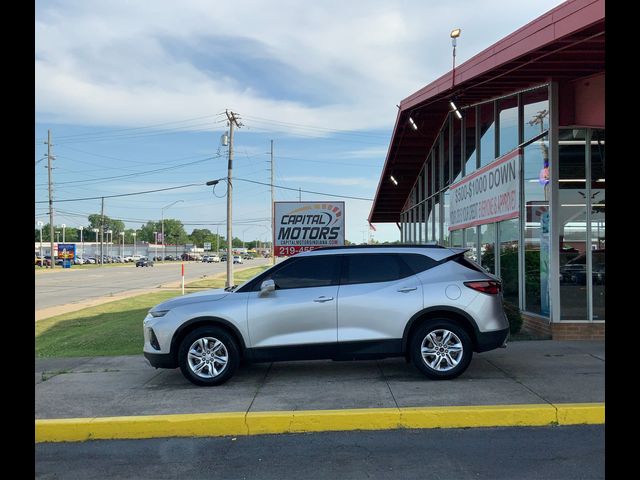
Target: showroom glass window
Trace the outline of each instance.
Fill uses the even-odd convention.
[[[477,169],[476,134],[476,107],[472,107],[465,110],[463,118],[464,122],[464,128],[465,142],[464,151],[465,175],[468,175],[472,173]]]
[[[524,263],[525,310],[534,313],[544,316],[550,316],[549,273],[550,228],[550,214],[549,201],[551,193],[551,187],[548,176],[548,135],[544,135],[540,140],[535,141],[524,147],[523,151],[524,175]]]
[[[592,284],[593,312],[593,320],[605,320],[605,314],[605,201],[606,183],[605,160],[605,131],[601,129],[592,129],[591,134],[591,210],[591,238],[592,272],[591,278]]]
[[[489,102],[480,105],[479,108],[480,116],[479,130],[480,140],[480,168],[492,162],[496,158],[495,153],[495,131],[494,108],[494,102]]]
[[[584,320],[588,318],[587,275],[587,215],[586,144],[586,131],[582,129],[567,129],[559,131],[559,183],[558,181],[560,207],[559,212],[559,240],[560,250],[559,254],[560,274],[560,308],[561,320]]]

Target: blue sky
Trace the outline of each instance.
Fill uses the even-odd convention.
[[[226,128],[225,108],[240,114],[244,126],[235,132],[234,236],[248,240],[270,238],[270,187],[239,180],[269,183],[269,140],[274,140],[275,184],[290,188],[373,199],[401,100],[451,69],[450,29],[463,28],[457,51],[458,64],[562,2],[555,0],[459,2],[407,1],[298,2],[294,1],[157,1],[150,2],[61,0],[36,2],[36,82],[35,169],[36,201],[47,200],[47,173],[45,161],[47,129],[52,130],[54,160],[54,199],[74,199],[166,188],[226,177],[226,149],[219,142]],[[105,215],[124,220],[128,228],[136,228],[149,220],[160,220],[162,207],[183,200],[165,211],[165,218],[180,218],[188,232],[199,227],[225,232],[226,204],[224,184],[213,189],[202,186],[105,200]],[[368,234],[367,218],[372,204],[366,200],[336,199],[346,201],[346,237],[360,243]],[[100,200],[57,203],[55,223],[76,226],[86,224],[86,215],[100,212]],[[376,224],[373,238],[380,241],[400,239],[396,224]],[[298,192],[276,188],[276,201],[298,200]],[[35,220],[48,221],[46,204],[36,203]],[[333,198],[302,192],[302,200],[329,200]]]

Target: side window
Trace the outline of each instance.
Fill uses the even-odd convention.
[[[345,269],[341,280],[341,284],[351,284],[370,283],[394,281],[414,274],[405,263],[401,261],[397,254],[354,254],[346,256]]]
[[[297,259],[274,273],[270,278],[274,280],[277,289],[286,289],[316,287],[324,286],[337,285],[340,265],[340,257],[336,255],[324,255],[320,256],[305,257]]]
[[[404,262],[408,265],[412,272],[416,274],[429,269],[435,266],[438,262],[424,255],[418,254],[400,254],[400,256]]]

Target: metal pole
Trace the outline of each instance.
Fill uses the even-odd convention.
[[[55,268],[54,243],[54,215],[53,204],[52,181],[52,167],[51,162],[52,158],[51,153],[51,134],[49,129],[48,131],[48,141],[47,139],[48,151],[47,155],[48,161],[48,181],[49,203],[50,232],[50,246],[51,268]]]
[[[66,243],[65,235],[66,227],[66,226],[67,225],[63,224],[61,225],[63,230],[62,233],[63,239],[63,243]]]
[[[154,261],[158,260],[157,259],[157,232],[154,232],[155,241],[154,242],[155,253],[154,257]]]
[[[104,265],[104,197],[102,197],[101,202],[101,215],[100,236],[100,265]]]
[[[43,223],[39,221],[38,223],[40,234],[40,242],[39,247],[41,263],[41,267],[45,266],[45,263],[43,255],[42,235],[42,231]]]
[[[271,208],[272,212],[271,213],[271,221],[272,237],[274,236],[273,234],[275,226],[274,211],[275,207],[274,198],[274,169],[273,146],[273,140],[271,140]],[[273,241],[270,248],[271,264],[275,266],[274,248]]]
[[[165,208],[161,209],[161,231],[162,251],[162,263],[164,263],[165,254],[165,250],[164,229],[164,209]]]
[[[81,253],[80,257],[84,260],[83,256],[84,250],[83,231],[84,227],[82,226],[80,227],[81,241]]]
[[[134,246],[134,254],[133,252],[134,257],[135,257],[137,253],[136,250],[136,232],[133,232]]]
[[[219,225],[217,225],[216,230],[216,255],[220,256],[219,255]]]

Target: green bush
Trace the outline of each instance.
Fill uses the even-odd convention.
[[[510,302],[504,301],[503,304],[505,312],[509,322],[509,327],[511,335],[518,333],[522,327],[523,321],[520,311],[517,305]]]

